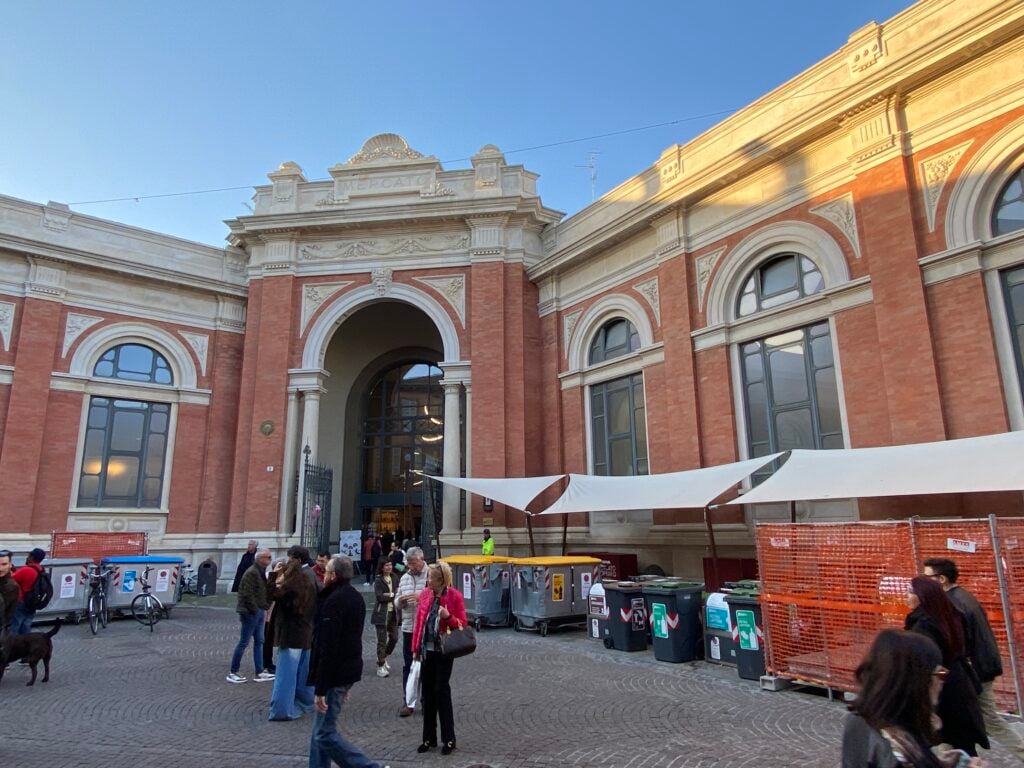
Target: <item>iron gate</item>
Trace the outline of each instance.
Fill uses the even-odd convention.
[[[328,551],[330,537],[329,522],[331,506],[333,479],[333,469],[324,465],[311,464],[307,457],[304,464],[304,475],[302,507],[303,512],[302,519],[301,543],[315,557],[318,551]]]

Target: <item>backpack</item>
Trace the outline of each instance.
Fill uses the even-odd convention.
[[[49,603],[53,595],[53,587],[49,574],[44,570],[40,570],[32,587],[25,596],[23,601],[26,609],[33,612],[45,608]]]

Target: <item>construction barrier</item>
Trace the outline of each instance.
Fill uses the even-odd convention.
[[[106,532],[54,531],[51,536],[49,558],[90,558],[96,564],[104,557],[144,555],[148,555],[148,532]]]
[[[991,517],[987,519],[963,520],[943,519],[850,523],[758,524],[756,536],[769,675],[810,682],[848,691],[856,690],[854,673],[880,629],[901,628],[909,611],[904,600],[911,578],[921,573],[926,557],[946,557],[955,561],[960,571],[959,584],[974,594],[986,611],[1002,653],[1004,673],[994,686],[998,704],[1008,711],[1023,711],[1024,665],[1016,660],[1024,646],[1024,519]]]

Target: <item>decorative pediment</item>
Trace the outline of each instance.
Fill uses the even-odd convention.
[[[304,333],[308,323],[317,310],[329,299],[346,287],[350,285],[355,281],[344,281],[340,282],[307,284],[303,290],[301,312],[301,332]]]
[[[633,289],[642,295],[647,301],[653,310],[657,324],[661,326],[660,307],[659,282],[657,275],[655,277],[633,286]]]
[[[861,259],[861,250],[857,230],[855,210],[852,192],[847,193],[828,202],[809,209],[811,213],[822,217],[834,224],[846,237],[850,243],[856,257]]]
[[[74,313],[68,313],[66,320],[66,325],[62,351],[62,357],[66,357],[73,343],[89,328],[103,321],[102,317],[91,316]]]
[[[372,164],[385,164],[389,163],[423,159],[424,155],[409,147],[408,143],[399,135],[392,133],[383,133],[372,137],[366,141],[360,151],[348,159],[347,165]]]
[[[455,310],[463,327],[465,327],[465,277],[461,274],[455,274],[425,278],[414,278],[415,281],[427,285],[443,295]]]

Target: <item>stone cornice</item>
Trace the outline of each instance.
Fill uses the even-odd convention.
[[[565,221],[545,241],[558,244],[530,274],[535,280],[600,247],[644,225],[664,207],[683,201],[695,201],[825,133],[835,131],[840,121],[876,99],[902,92],[963,63],[964,51],[987,50],[1024,29],[1024,5],[1010,0],[991,0],[972,4],[921,2],[875,29],[855,31],[849,44],[804,72],[669,155]],[[851,57],[874,38],[876,32],[883,47],[879,58],[856,71]],[[668,173],[666,163],[678,168],[678,172]]]

